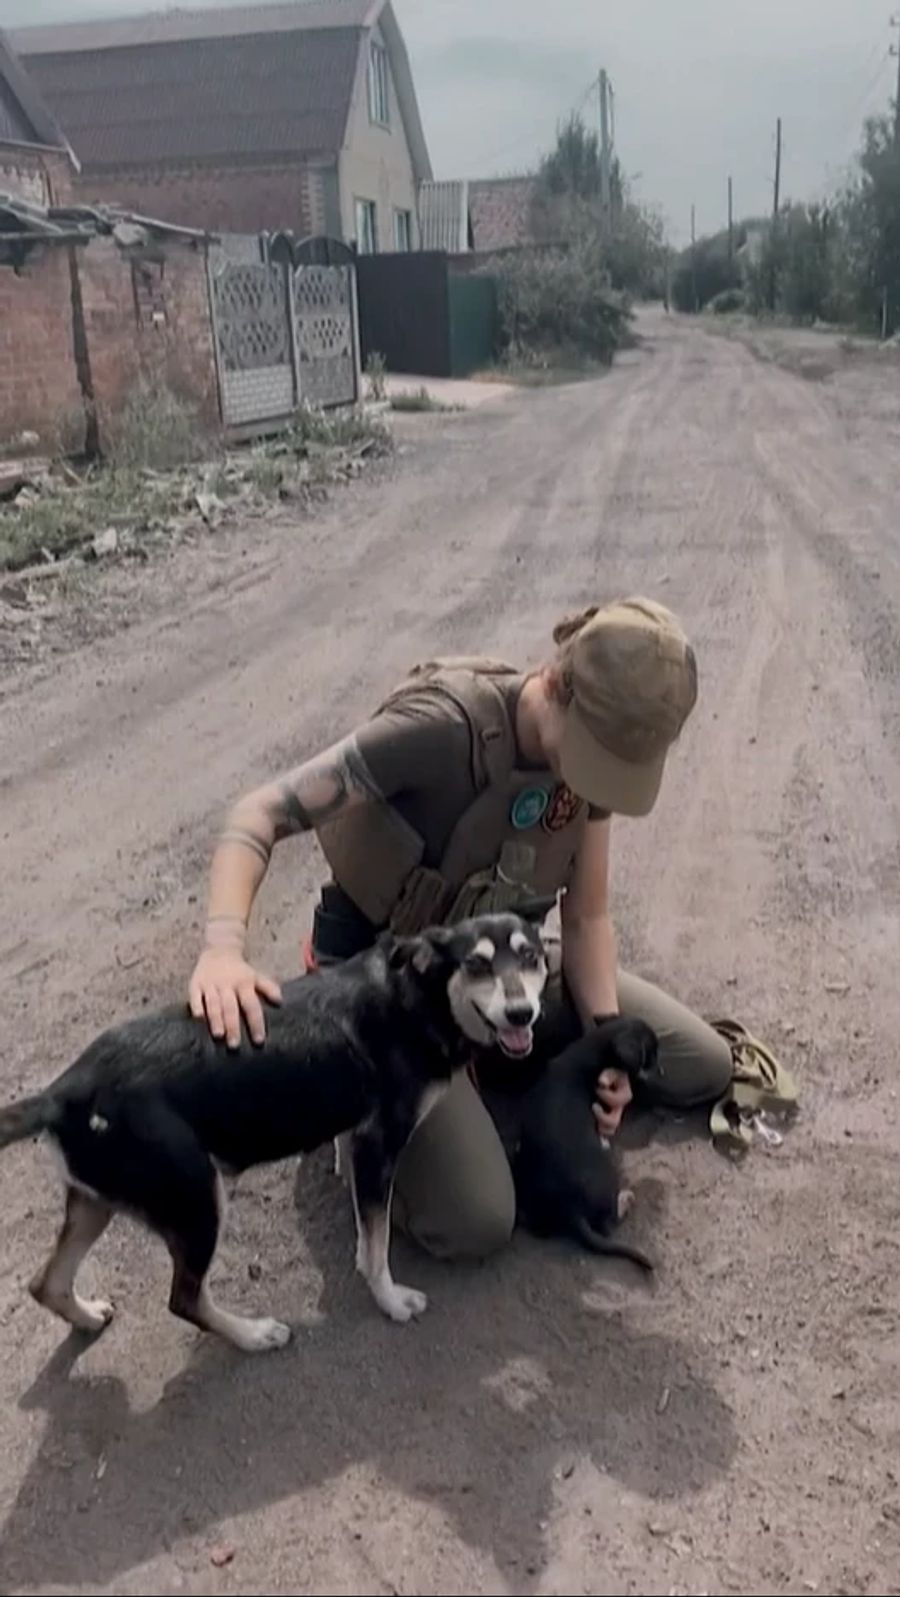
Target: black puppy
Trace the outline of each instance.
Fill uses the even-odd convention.
[[[618,1163],[609,1145],[600,1137],[593,1113],[599,1075],[608,1068],[626,1074],[634,1091],[657,1063],[657,1038],[652,1029],[639,1019],[615,1018],[603,1022],[556,1057],[523,1100],[520,1139],[513,1166],[519,1218],[530,1231],[543,1236],[572,1235],[594,1252],[626,1257],[650,1272],[652,1261],[636,1247],[609,1239],[609,1234],[629,1209],[634,1194],[621,1188]]]
[[[409,1137],[477,1047],[490,1041],[520,1059],[530,1051],[547,971],[538,925],[526,920],[522,915],[488,915],[406,940],[391,939],[336,968],[285,985],[282,1005],[268,1011],[266,1044],[229,1050],[179,1007],[104,1032],[47,1090],[0,1111],[0,1148],[34,1134],[47,1133],[60,1151],[66,1170],[66,1214],[55,1252],[30,1286],[36,1300],[80,1330],[100,1331],[113,1315],[110,1303],[84,1301],[74,1287],[78,1267],[117,1211],[128,1211],[149,1225],[166,1242],[173,1261],[172,1312],[250,1352],[283,1346],[289,1328],[272,1318],[245,1319],[215,1305],[205,1285],[220,1231],[223,1204],[220,1175],[313,1150],[325,1141],[350,1133],[351,1183],[358,1235],[357,1264],[383,1313],[404,1322],[427,1307],[424,1294],[393,1282],[389,1264],[390,1201],[395,1165]]]

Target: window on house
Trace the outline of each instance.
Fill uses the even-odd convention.
[[[376,254],[378,247],[377,230],[377,218],[375,202],[365,199],[356,199],[355,204],[357,250],[361,254]]]
[[[387,52],[384,46],[373,40],[370,45],[368,81],[369,114],[372,122],[388,127],[390,121],[389,108],[389,74]]]
[[[397,252],[409,252],[412,248],[411,214],[409,210],[395,209],[394,214],[394,247]]]

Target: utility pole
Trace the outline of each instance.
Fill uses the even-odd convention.
[[[897,58],[897,75],[896,94],[894,112],[894,149],[900,149],[900,42],[890,45],[890,54]],[[890,25],[893,30],[900,30],[900,15],[894,13],[890,20]]]
[[[770,244],[771,269],[770,274],[770,309],[774,312],[776,308],[777,296],[777,259],[781,177],[782,145],[782,119],[778,116],[776,126],[776,150],[774,184],[772,230]]]
[[[734,250],[733,219],[733,187],[732,178],[730,175],[727,180],[728,196],[728,255],[729,261],[733,259]]]
[[[696,272],[696,237],[695,214],[695,204],[691,205],[691,270],[693,311],[696,315],[699,309],[698,302]]]
[[[601,69],[599,76],[600,123],[601,148],[600,152],[601,208],[604,226],[608,227],[610,219],[611,201],[611,149],[609,108],[610,96],[610,85],[608,75],[605,69]]]
[[[782,119],[778,116],[776,127],[776,160],[775,165],[774,188],[773,218],[777,221],[779,213],[780,201],[782,146]]]

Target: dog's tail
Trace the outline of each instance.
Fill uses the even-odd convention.
[[[595,1230],[584,1217],[580,1216],[574,1220],[574,1230],[579,1240],[590,1250],[598,1254],[608,1255],[628,1259],[650,1274],[654,1271],[654,1265],[648,1256],[635,1246],[605,1237]]]
[[[48,1093],[41,1093],[18,1100],[0,1111],[0,1150],[22,1140],[50,1129],[56,1119],[53,1101]]]

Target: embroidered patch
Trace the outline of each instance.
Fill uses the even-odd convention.
[[[510,816],[513,827],[518,830],[527,830],[537,825],[544,815],[550,801],[550,795],[545,788],[529,788],[522,791],[516,796],[511,807]]]
[[[549,833],[554,833],[562,830],[573,822],[579,815],[583,807],[583,802],[565,783],[561,783],[555,789],[543,814],[542,821],[543,829]]]

